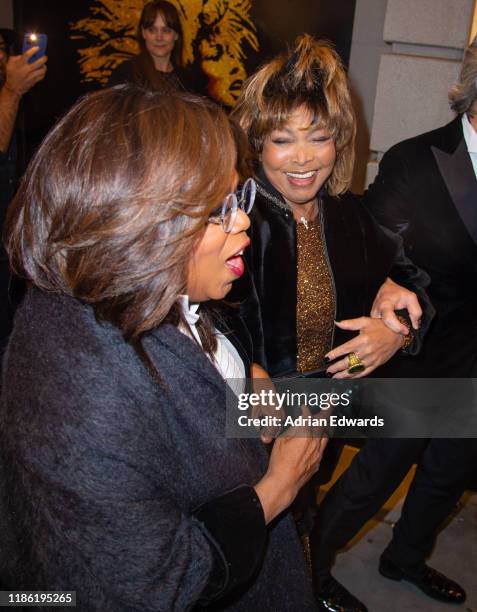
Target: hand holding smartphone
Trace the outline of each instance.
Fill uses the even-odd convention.
[[[46,34],[28,33],[24,35],[22,53],[24,53],[33,47],[39,47],[38,51],[37,51],[29,58],[28,63],[31,64],[38,60],[46,55],[47,42],[48,38]]]
[[[43,34],[30,33],[24,35],[22,55],[13,55],[9,57],[6,66],[6,82],[8,85],[8,90],[20,97],[26,93],[37,83],[44,79],[47,70],[46,63],[46,56],[47,36]]]

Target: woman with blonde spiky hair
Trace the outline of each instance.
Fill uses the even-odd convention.
[[[339,57],[332,47],[305,35],[299,39],[293,52],[270,61],[246,82],[233,114],[247,134],[256,163],[257,195],[252,221],[252,248],[251,265],[260,308],[248,318],[253,329],[263,329],[263,338],[258,336],[257,357],[274,377],[294,373],[326,372],[337,377],[365,376],[389,359],[402,347],[414,351],[418,346],[417,321],[422,313],[413,293],[390,282],[390,277],[418,290],[396,262],[398,247],[371,219],[349,191],[354,160],[355,119],[346,75]],[[397,321],[392,308],[381,311],[383,293],[395,304],[409,304],[410,323]],[[384,314],[382,319],[369,317],[377,292],[380,298],[374,307],[374,314]]]
[[[370,374],[401,351],[415,354],[419,349],[422,334],[429,324],[432,310],[423,290],[428,278],[403,257],[399,242],[376,224],[355,196],[349,192],[354,162],[355,119],[346,75],[338,55],[330,45],[303,34],[293,50],[268,62],[245,83],[234,112],[235,117],[247,134],[256,165],[257,195],[250,228],[252,240],[249,263],[255,292],[242,285],[243,314],[254,339],[254,359],[273,376],[356,378]],[[321,575],[314,571],[314,584],[320,609],[362,611],[366,608],[332,577],[326,564]],[[304,534],[309,529],[312,501],[306,502],[306,491],[297,513]],[[332,467],[341,445],[331,443],[325,456]],[[401,455],[390,450],[389,469],[393,470]],[[365,458],[375,442],[370,439],[360,455]],[[386,441],[390,449],[396,440]],[[421,296],[420,305],[413,291]]]

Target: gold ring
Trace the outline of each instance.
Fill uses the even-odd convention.
[[[347,357],[348,359],[348,367],[347,372],[350,374],[355,374],[361,372],[365,370],[365,366],[362,361],[359,357],[355,352],[350,352]]]

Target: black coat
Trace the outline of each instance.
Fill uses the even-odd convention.
[[[235,297],[241,299],[244,319],[251,332],[254,343],[254,360],[263,365],[273,377],[295,374],[297,349],[296,326],[297,284],[296,257],[296,223],[291,212],[280,205],[281,197],[262,176],[251,216],[249,266],[253,282],[246,275],[237,287]],[[388,276],[419,294],[426,311],[423,328],[423,333],[433,313],[423,290],[428,278],[408,261],[400,261],[400,244],[376,224],[355,196],[349,192],[338,198],[323,194],[320,212],[326,251],[335,287],[336,320],[368,316],[378,289]],[[350,339],[356,334],[336,328],[330,349]],[[420,343],[417,338],[414,349],[418,352]]]
[[[386,153],[381,161],[378,176],[365,195],[365,204],[379,222],[402,236],[406,252],[416,264],[428,272],[432,282],[427,290],[437,312],[420,356],[409,360],[402,371],[402,375],[409,373],[425,376],[447,376],[462,377],[474,375],[477,352],[477,181],[463,135],[461,117],[443,127],[397,144]]]
[[[161,376],[161,385],[154,381],[133,348],[113,325],[97,323],[91,308],[71,298],[30,290],[18,311],[4,366],[4,386],[0,415],[0,444],[6,475],[5,488],[17,543],[7,588],[41,590],[77,590],[78,609],[106,612],[191,609],[199,601],[212,605],[214,610],[258,610],[279,611],[314,610],[314,605],[301,547],[291,515],[286,513],[266,529],[262,509],[252,487],[265,472],[269,457],[260,441],[225,438],[225,383],[196,343],[167,323],[143,339],[143,348]]]

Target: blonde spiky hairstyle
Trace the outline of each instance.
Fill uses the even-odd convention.
[[[335,144],[337,155],[335,166],[327,182],[328,192],[332,195],[338,195],[348,189],[351,182],[354,163],[354,145],[356,129],[355,118],[350,95],[347,77],[339,56],[329,43],[315,40],[312,36],[305,34],[297,39],[293,51],[275,58],[263,66],[246,81],[233,112],[233,115],[247,134],[254,154],[257,158],[262,150],[264,141],[273,130],[282,128],[294,111],[301,106],[307,107],[317,124],[330,132]]]

